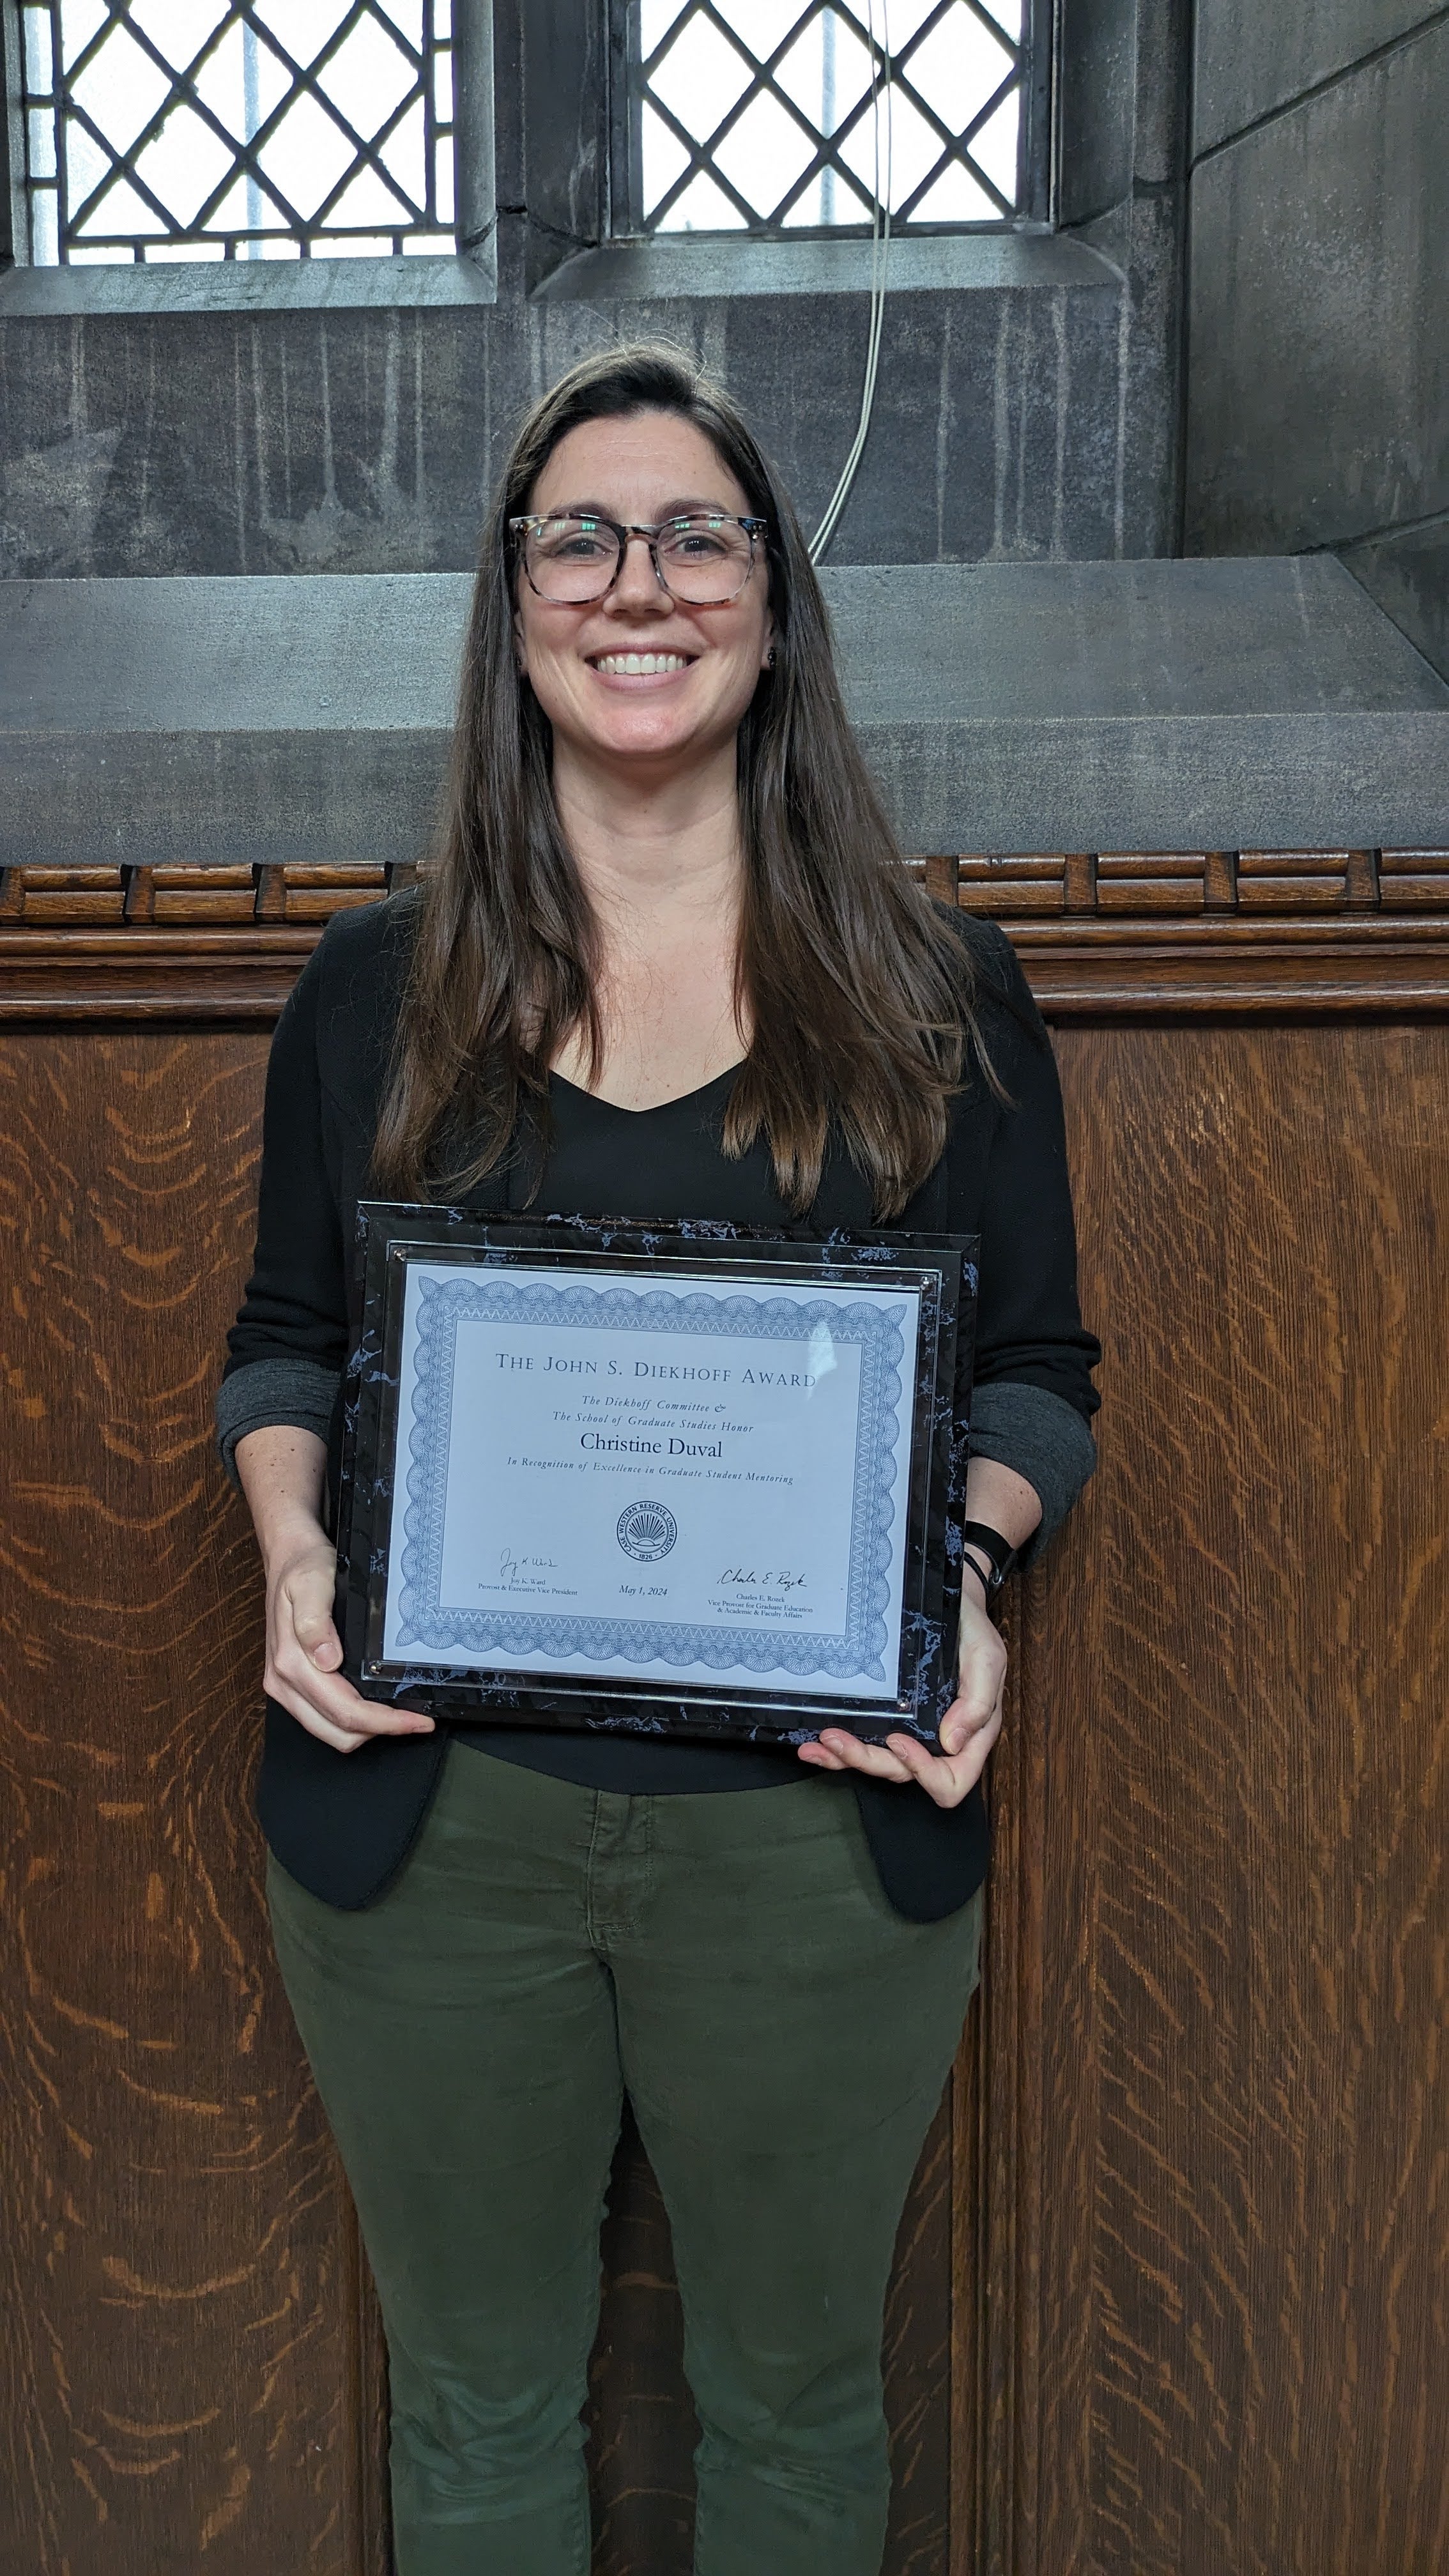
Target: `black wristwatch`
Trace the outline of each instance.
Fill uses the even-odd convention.
[[[976,1549],[988,1559],[990,1570],[982,1576],[989,1597],[998,1592],[1017,1565],[1019,1551],[1009,1545],[1001,1533],[987,1525],[968,1520],[962,1527],[963,1544]]]

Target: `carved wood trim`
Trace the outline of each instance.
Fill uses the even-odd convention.
[[[925,864],[931,890],[1002,922],[1012,939],[1047,1018],[1198,1015],[1203,1012],[1283,1015],[1380,1009],[1414,1013],[1441,1009],[1449,998],[1449,851],[1371,850],[973,855]]]
[[[17,864],[0,870],[0,1021],[82,1018],[93,1022],[174,1018],[206,1022],[275,1018],[327,921],[338,911],[373,902],[411,880],[416,870],[408,866],[257,863],[249,866],[120,865],[67,868]]]
[[[1048,1019],[1388,1011],[1398,1014],[1439,1012],[1449,1000],[1449,850],[1371,850],[1308,852],[971,854],[914,861],[933,892],[1006,927]],[[357,863],[350,865],[8,867],[0,871],[0,1020],[266,1019],[275,1016],[327,919],[411,881],[414,869]]]

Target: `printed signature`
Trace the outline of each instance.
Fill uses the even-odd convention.
[[[786,1591],[805,1587],[806,1578],[798,1573],[782,1569],[758,1571],[731,1566],[725,1569],[717,1579],[721,1584],[736,1585],[746,1588]]]

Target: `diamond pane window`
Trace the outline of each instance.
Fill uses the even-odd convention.
[[[615,202],[628,232],[703,230],[768,234],[869,229],[879,209],[889,208],[892,229],[1008,224],[1046,213],[1046,76],[1050,50],[1051,0],[831,0],[634,0],[614,0],[624,17],[629,71],[627,103],[615,126]]]
[[[451,0],[19,0],[30,259],[38,265],[328,257],[454,250]]]

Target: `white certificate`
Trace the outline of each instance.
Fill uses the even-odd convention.
[[[407,1265],[398,1379],[397,1488],[387,1552],[382,1654],[388,1664],[647,1682],[879,1700],[897,1691],[921,1292],[896,1280],[875,1286],[633,1269],[483,1268],[414,1258]]]

